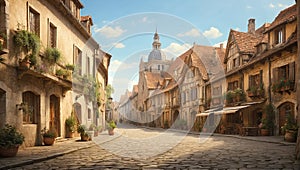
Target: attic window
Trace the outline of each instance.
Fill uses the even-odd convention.
[[[284,27],[281,27],[279,28],[274,31],[274,45],[275,45],[283,43],[285,38],[285,34]]]

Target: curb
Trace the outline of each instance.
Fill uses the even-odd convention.
[[[23,161],[21,162],[11,164],[0,167],[0,170],[6,170],[4,169],[14,168],[31,164],[36,163],[37,163],[52,159],[65,155],[72,153],[76,151],[77,151],[90,148],[97,145],[106,143],[116,139],[122,136],[123,132],[122,132],[117,136],[115,137],[110,140],[104,141],[99,143],[95,143],[93,140],[92,143],[86,146],[81,147],[74,149],[67,150],[62,152],[54,153],[55,154],[46,155],[42,157],[32,159]]]
[[[260,139],[262,140],[257,139],[253,139],[245,137],[234,135],[230,135],[214,133],[212,134],[211,135],[211,136],[215,136],[224,137],[234,138],[244,140],[246,140],[260,142],[270,143],[277,144],[292,146],[295,146],[296,144],[297,143],[292,143],[281,141],[283,142],[272,141],[266,140]],[[198,132],[193,132],[189,131],[189,132],[181,130],[175,129],[168,129],[168,131],[178,132],[181,133],[185,133],[191,135],[199,135],[201,134]],[[139,126],[142,128],[153,130],[157,130],[161,131],[165,129],[159,128],[150,127],[144,126]],[[203,135],[205,135],[205,133],[201,133]],[[136,127],[138,127],[137,125]]]

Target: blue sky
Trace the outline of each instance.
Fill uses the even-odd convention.
[[[272,22],[281,10],[295,3],[295,0],[228,0],[224,1],[220,0],[131,0],[111,0],[107,1],[99,0],[80,0],[85,5],[80,15],[92,15],[94,24],[93,28],[93,37],[100,43],[102,49],[113,55],[109,71],[109,83],[113,85],[115,89],[114,99],[118,101],[120,96],[127,89],[131,90],[133,84],[137,83],[138,73],[138,68],[141,58],[146,59],[152,47],[151,45],[154,32],[157,28],[162,44],[162,48],[169,59],[176,57],[189,48],[194,43],[205,45],[215,45],[222,42],[226,43],[230,29],[242,31],[247,31],[247,27],[248,19],[255,18],[257,28],[266,22]]]

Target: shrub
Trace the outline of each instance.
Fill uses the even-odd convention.
[[[21,145],[23,143],[25,138],[22,133],[18,132],[14,126],[7,124],[5,124],[4,128],[0,129],[0,147],[7,147],[7,148],[12,146]]]

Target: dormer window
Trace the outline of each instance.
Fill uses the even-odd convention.
[[[285,38],[285,34],[284,27],[281,27],[275,30],[274,31],[274,45],[280,44],[284,42]]]

